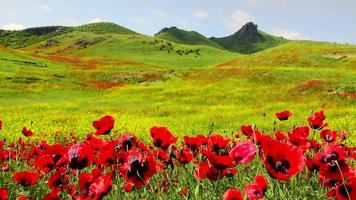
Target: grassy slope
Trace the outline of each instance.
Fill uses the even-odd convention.
[[[33,34],[32,30],[41,30],[49,28],[55,28],[53,27],[38,27],[24,30],[20,31],[12,31],[0,30],[0,44],[7,47],[14,48],[20,48],[25,47],[41,42],[45,41],[51,38],[78,31],[90,33],[103,34],[107,33],[124,34],[138,34],[133,31],[119,25],[113,23],[105,22],[101,22],[99,23],[93,23],[75,27],[60,27],[55,31],[51,31],[45,32],[41,34]]]
[[[4,124],[3,136],[15,139],[20,135],[21,126],[28,126],[38,133],[37,138],[44,137],[43,132],[51,140],[50,133],[58,131],[67,132],[71,131],[83,135],[91,131],[91,121],[104,114],[113,114],[118,121],[115,129],[119,132],[130,131],[138,134],[140,138],[147,139],[149,126],[158,125],[166,125],[177,135],[185,134],[206,133],[214,121],[214,131],[228,133],[238,130],[239,126],[246,123],[254,123],[265,132],[272,132],[274,118],[273,113],[287,108],[295,113],[291,120],[282,125],[277,122],[277,126],[283,130],[294,125],[306,124],[306,118],[312,110],[324,109],[331,128],[347,131],[352,135],[355,128],[355,99],[340,97],[344,92],[355,94],[355,58],[325,59],[323,55],[335,52],[346,53],[355,55],[356,46],[345,46],[326,43],[294,42],[279,46],[256,54],[243,56],[228,53],[204,46],[194,47],[201,49],[201,56],[185,55],[160,50],[161,44],[166,44],[165,40],[159,40],[145,36],[114,35],[110,34],[101,36],[109,39],[101,43],[85,48],[70,45],[78,38],[94,39],[98,35],[83,33],[75,33],[75,35],[61,36],[59,46],[38,49],[40,45],[32,46],[24,50],[33,52],[37,50],[45,54],[57,54],[79,59],[75,62],[44,60],[50,63],[47,69],[30,68],[0,61],[0,70],[2,85],[0,92],[1,111]],[[22,76],[40,77],[42,81],[30,83],[23,83],[6,80],[5,77],[17,78]],[[183,45],[173,44],[175,49],[193,48]],[[233,60],[217,67],[215,63],[222,63]],[[121,62],[119,61],[136,61],[140,63]],[[54,78],[54,74],[58,74],[62,78]],[[317,80],[316,83],[310,84],[310,80]],[[2,50],[0,55],[8,53]],[[3,68],[10,64],[11,68]],[[18,52],[23,56],[24,52]]]
[[[175,27],[170,27],[172,28],[165,28],[156,34],[155,33],[155,37],[158,37],[167,40],[175,42],[180,44],[199,45],[203,45],[222,49],[223,48],[203,35],[195,31],[187,31],[179,29]]]
[[[236,38],[234,34],[232,35],[220,38],[211,38],[211,40],[215,42],[224,48],[231,51],[248,54],[254,53],[259,51],[273,47],[288,42],[288,40],[278,37],[270,35],[261,31],[258,32],[263,36],[264,40],[260,42],[252,43],[244,43],[241,39],[237,38]]]

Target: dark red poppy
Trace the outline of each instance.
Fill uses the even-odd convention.
[[[311,139],[313,140],[310,140],[310,148],[317,152],[321,148],[321,144],[317,141],[315,139]]]
[[[68,162],[69,166],[73,169],[77,169],[79,170],[84,168],[88,166],[92,163],[93,159],[93,152],[89,145],[82,143],[78,144],[74,144],[70,145],[67,152],[63,158],[59,161],[58,160],[57,165],[61,165],[64,162]]]
[[[268,174],[273,178],[278,180],[282,180],[289,181],[291,176],[295,175],[301,171],[305,163],[305,158],[301,149],[289,143],[282,142],[266,137],[262,142],[262,149],[263,155],[262,160],[264,161]]]
[[[110,142],[108,143],[102,147],[102,150],[100,151],[98,156],[96,160],[96,165],[99,166],[104,166],[104,168],[107,168],[114,164],[117,160],[116,159],[116,153],[113,142]]]
[[[191,137],[189,136],[184,136],[184,144],[188,147],[194,152],[198,150],[202,145],[206,145],[207,143],[207,138],[203,135],[198,135],[194,136]]]
[[[8,190],[5,188],[0,188],[0,200],[7,200],[8,198]]]
[[[172,144],[176,142],[178,138],[172,135],[172,133],[165,127],[159,127],[155,126],[150,129],[150,133],[152,138],[153,138],[153,144],[157,147],[161,148],[165,150]]]
[[[285,134],[279,131],[276,131],[275,134],[276,139],[280,141],[284,141],[284,142],[288,140],[288,136]]]
[[[112,177],[109,175],[102,175],[95,179],[95,181],[90,185],[89,190],[89,197],[96,200],[100,200],[111,191],[112,185]]]
[[[37,183],[38,177],[39,179],[39,174],[37,173],[28,172],[24,171],[25,172],[17,172],[13,174],[13,179],[20,185],[25,186],[29,186],[36,185]]]
[[[338,132],[338,137],[342,140],[346,140],[348,138],[348,134],[344,132]]]
[[[132,149],[132,147],[134,147],[137,143],[137,139],[135,135],[128,133],[125,134],[120,137],[120,139],[118,139],[117,143],[119,148],[123,148],[126,151],[128,151]],[[117,148],[116,146],[115,148]]]
[[[320,134],[320,138],[321,138],[323,142],[330,143],[331,143],[335,142],[338,136],[338,133],[335,131],[327,129],[325,129],[321,131]]]
[[[332,143],[330,144],[326,143],[329,145],[324,145],[324,151],[320,153],[319,153],[315,156],[318,157],[320,161],[320,176],[321,176],[326,179],[332,180],[341,183],[344,179],[344,177],[348,177],[353,175],[354,174],[354,170],[351,166],[346,163],[346,158],[345,150],[341,147],[339,147]]]
[[[257,149],[255,144],[252,141],[248,140],[246,141],[244,141],[236,143],[234,148],[230,151],[230,154],[233,158],[233,165],[242,164],[248,163],[253,160],[256,154]]]
[[[113,117],[108,115],[107,115],[95,121],[94,120],[92,124],[93,126],[96,130],[95,134],[98,135],[102,135],[109,134],[113,128],[114,126],[115,121]]]
[[[177,152],[177,157],[181,164],[187,164],[191,162],[193,158],[193,154],[189,148],[184,148],[182,149]]]
[[[194,174],[197,179],[203,179],[207,178],[210,180],[217,180],[222,178],[227,174],[227,170],[225,169],[221,170],[212,165],[210,165],[208,161],[203,161],[199,163],[198,163],[196,167],[195,174]]]
[[[285,111],[279,112],[275,114],[277,118],[281,121],[288,120],[289,118],[292,114],[290,111],[286,110]]]
[[[250,125],[244,125],[240,127],[241,132],[249,138],[249,139],[254,137],[254,128]]]
[[[34,135],[34,133],[30,130],[29,130],[25,127],[23,127],[22,132],[24,136],[29,137]]]
[[[267,192],[268,183],[264,175],[260,174],[258,175],[257,175],[252,183],[246,185],[244,191],[245,195],[247,196],[249,200],[254,200],[261,199],[264,197],[266,190]]]
[[[231,140],[230,138],[222,136],[223,135],[219,135],[215,134],[217,135],[212,135],[208,137],[208,148],[209,150],[214,152],[218,154],[222,154],[229,150],[229,144]],[[220,152],[220,151],[224,151],[225,152]]]
[[[0,131],[2,129],[3,123],[1,119],[0,122]]]
[[[61,200],[61,199],[58,195],[58,191],[51,191],[51,192],[43,196],[43,200]]]
[[[127,158],[127,162],[126,162],[121,166],[120,167],[120,172],[121,174],[124,178],[127,183],[132,183],[137,187],[142,187],[142,186],[147,184],[149,180],[157,171],[157,169],[156,162],[152,154],[147,153],[143,154],[137,151],[133,150],[129,152],[128,153]]]
[[[240,190],[239,189],[231,188],[232,189],[228,189],[223,195],[223,198],[221,199],[226,200],[243,200],[243,198]]]
[[[350,177],[345,183],[340,184],[336,184],[336,186],[333,186],[331,191],[330,191],[325,195],[329,198],[334,198],[337,200],[352,200],[356,199],[356,176],[352,176],[354,177]]]
[[[292,133],[288,133],[288,136],[290,143],[298,147],[299,147],[304,150],[308,149],[310,147],[310,143],[308,139],[309,133],[309,127],[304,126],[302,127],[298,127],[294,129]]]
[[[319,111],[321,112],[315,112],[312,116],[311,115],[308,119],[309,124],[311,128],[316,129],[321,129],[326,126],[327,126],[327,123],[323,123],[324,119],[325,121],[325,116],[323,112],[324,111]]]
[[[66,185],[69,181],[68,177],[66,173],[61,171],[62,170],[56,170],[56,171],[48,180],[48,185],[52,192],[53,191],[58,191]]]

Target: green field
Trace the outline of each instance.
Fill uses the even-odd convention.
[[[3,47],[0,52],[0,86],[1,117],[5,124],[2,136],[15,141],[20,135],[22,126],[31,127],[37,133],[36,140],[45,137],[50,139],[53,132],[74,132],[82,136],[89,132],[91,121],[104,114],[111,114],[116,117],[118,122],[116,128],[118,133],[130,131],[146,139],[149,127],[156,125],[167,125],[176,135],[202,133],[207,133],[213,122],[216,133],[237,131],[240,125],[253,123],[267,132],[272,132],[275,112],[288,108],[296,115],[288,122],[289,126],[306,124],[306,117],[313,111],[324,110],[331,128],[348,132],[352,135],[356,125],[355,99],[356,87],[356,46],[306,41],[293,41],[253,54],[243,55],[205,46],[177,44],[163,39],[134,34],[121,34],[74,31],[55,37],[56,44],[47,46],[45,41],[22,48],[14,50]],[[48,67],[36,67],[11,60],[29,61],[48,64]]]

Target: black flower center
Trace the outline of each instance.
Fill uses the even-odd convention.
[[[285,174],[287,173],[291,166],[290,167],[290,162],[287,160],[281,160],[276,162],[275,163],[273,158],[272,156],[268,156],[266,162],[267,160],[267,163],[277,172],[281,172],[279,173]]]

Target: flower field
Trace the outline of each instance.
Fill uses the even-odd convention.
[[[207,135],[199,134],[177,138],[167,127],[159,126],[152,127],[147,134],[151,137],[151,143],[145,143],[139,140],[134,133],[121,133],[118,137],[111,134],[116,122],[110,114],[92,122],[93,131],[83,138],[73,134],[65,136],[55,134],[56,143],[30,140],[36,133],[24,126],[22,130],[23,136],[16,142],[8,142],[4,139],[0,141],[0,200],[15,199],[43,199],[47,200],[62,199],[88,200],[105,199],[224,199],[320,199],[333,198],[343,200],[356,200],[356,177],[355,170],[356,148],[348,143],[349,137],[345,132],[333,130],[329,125],[322,110],[308,115],[304,126],[292,127],[287,133],[276,130],[273,134],[260,131],[255,124],[242,125],[239,131],[228,134],[222,134],[211,132]],[[290,111],[286,110],[275,114],[281,124],[294,116]],[[0,130],[11,122],[0,121]]]

